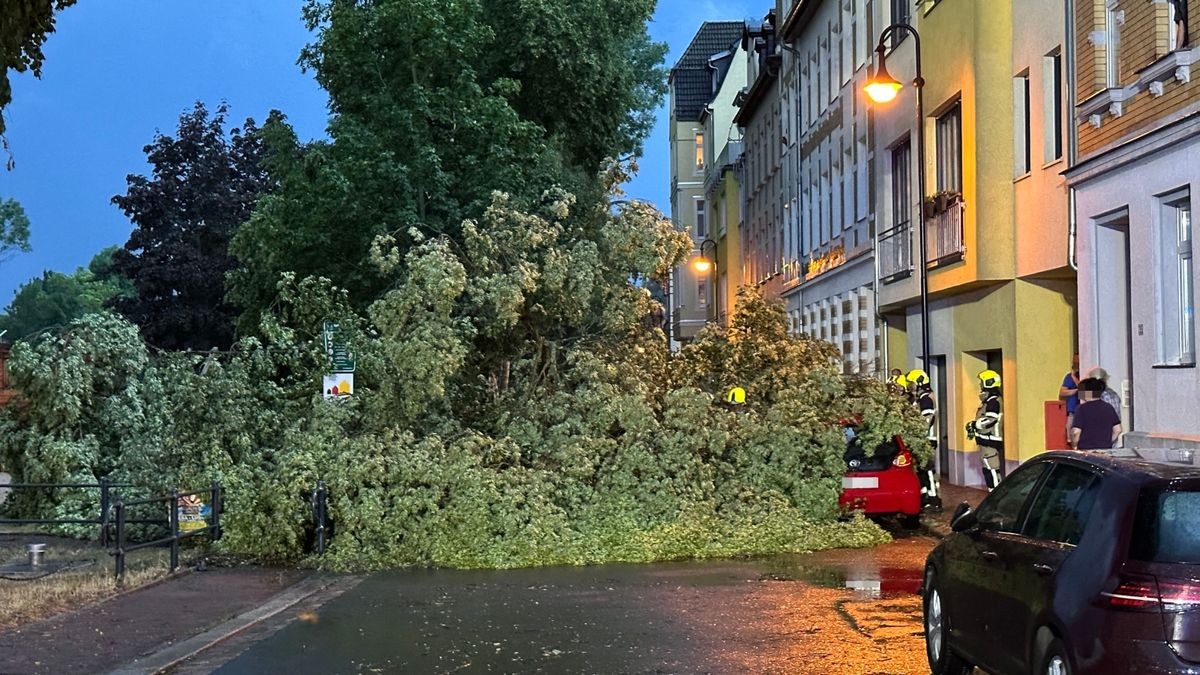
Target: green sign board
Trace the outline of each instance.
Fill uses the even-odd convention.
[[[331,363],[334,373],[351,373],[355,371],[355,361],[344,340],[339,337],[339,327],[335,322],[325,321],[323,325],[323,335],[325,352]]]

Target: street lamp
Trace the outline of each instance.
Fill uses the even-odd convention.
[[[691,261],[691,265],[694,271],[699,274],[708,276],[711,282],[717,265],[717,246],[716,242],[710,239],[704,239],[700,246],[700,255]],[[706,311],[706,323],[708,320],[711,308]],[[706,295],[712,284],[707,284],[705,291]],[[705,300],[707,306],[707,296]]]
[[[916,90],[917,147],[918,163],[918,189],[921,197],[918,211],[920,262],[920,292],[922,327],[921,357],[924,370],[929,368],[930,337],[929,324],[927,259],[927,238],[924,203],[926,191],[926,159],[923,90],[925,82],[922,75],[920,37],[918,31],[906,22],[889,25],[881,33],[876,50],[878,64],[874,75],[870,77],[864,88],[869,98],[877,103],[887,103],[895,99],[904,85],[890,74],[886,67],[886,42],[897,33],[909,33],[914,39],[916,73],[912,83]]]
[[[705,239],[700,246],[700,256],[693,258],[691,265],[694,271],[700,274],[709,274],[713,271],[717,264],[716,253],[717,243],[710,239]],[[711,250],[711,256],[707,251]]]

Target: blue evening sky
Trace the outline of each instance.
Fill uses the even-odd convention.
[[[303,140],[323,136],[326,120],[325,93],[296,64],[299,51],[311,38],[300,19],[301,0],[84,0],[59,14],[57,29],[45,46],[46,61],[40,81],[24,74],[13,78],[14,100],[6,111],[8,138],[17,168],[7,173],[0,165],[0,198],[17,198],[31,219],[33,251],[0,264],[0,312],[20,284],[46,270],[73,271],[105,246],[125,244],[132,225],[109,199],[125,192],[127,174],[149,172],[142,149],[158,131],[173,136],[180,113],[200,99],[212,110],[224,99],[230,106],[230,123],[239,123],[249,116],[260,122],[271,108],[283,110]],[[770,3],[762,0],[660,0],[651,32],[655,39],[669,43],[668,66],[675,62],[703,20],[742,19],[764,14]],[[669,209],[669,172],[667,114],[663,109],[641,163],[641,174],[627,187],[630,194]]]

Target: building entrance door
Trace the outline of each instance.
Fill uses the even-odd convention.
[[[1122,426],[1126,430],[1136,429],[1134,417],[1131,312],[1131,286],[1128,214],[1123,212],[1109,220],[1098,223],[1096,230],[1096,269],[1103,271],[1096,275],[1096,295],[1106,300],[1096,303],[1097,337],[1097,364],[1109,371],[1109,384],[1120,394]]]
[[[930,356],[930,370],[929,375],[934,386],[934,393],[936,397],[938,438],[937,460],[937,469],[942,478],[949,478],[950,474],[949,420],[946,362],[946,356]]]

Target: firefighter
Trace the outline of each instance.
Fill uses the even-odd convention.
[[[923,506],[939,511],[942,507],[939,479],[935,470],[934,460],[938,446],[938,426],[936,401],[933,394],[929,376],[924,370],[914,369],[907,374],[906,378],[912,390],[912,401],[928,424],[927,439],[932,451],[931,455],[918,470],[920,480]]]
[[[910,398],[908,388],[909,384],[907,378],[896,369],[888,382],[889,387],[894,393]]]
[[[1003,457],[1001,378],[997,372],[989,369],[979,373],[981,404],[977,412],[976,419],[967,425],[967,437],[975,439],[979,449],[984,477],[989,493],[1000,481],[999,465]]]

